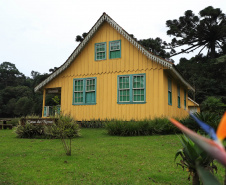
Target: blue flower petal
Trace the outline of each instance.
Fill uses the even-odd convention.
[[[216,135],[215,130],[210,126],[198,119],[195,115],[190,113],[190,115],[199,125],[213,140],[218,140],[217,136]]]

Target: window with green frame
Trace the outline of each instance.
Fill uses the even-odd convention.
[[[87,105],[96,104],[96,77],[92,78],[84,78],[74,79],[73,82],[73,105]]]
[[[186,109],[186,90],[184,90],[184,109]]]
[[[102,42],[104,43],[96,43],[95,46],[95,60],[106,60],[106,42]]]
[[[178,84],[177,88],[178,102],[178,108],[180,108],[180,86]]]
[[[118,78],[118,103],[121,104],[134,104],[145,103],[146,99],[146,75],[144,74],[134,74],[130,75],[119,75]]]
[[[168,105],[172,105],[172,81],[169,77],[168,80]]]
[[[121,58],[121,40],[118,40],[114,41],[110,41],[109,44],[109,58],[112,59],[117,58]]]

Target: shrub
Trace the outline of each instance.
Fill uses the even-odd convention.
[[[15,118],[11,119],[12,120],[6,123],[11,124],[14,126],[17,126],[19,123],[20,118]]]
[[[79,135],[79,126],[73,118],[68,115],[59,115],[59,120],[58,118],[57,126],[58,128],[56,130],[58,135],[59,135],[63,145],[65,151],[67,156],[68,155],[71,156],[71,142],[72,138],[78,137]],[[69,139],[69,141],[68,143],[66,139]]]
[[[19,124],[16,128],[15,132],[19,138],[59,138],[57,139],[66,138],[74,138],[79,136],[81,134],[79,133],[80,129],[79,126],[71,117],[67,116],[60,115],[58,120],[56,124],[48,125],[41,124],[39,125],[34,125],[27,122],[24,126],[23,126]]]
[[[165,134],[173,134],[177,132],[179,132],[169,121],[167,118],[156,118],[152,120],[133,121],[133,120],[130,121],[114,120],[111,121],[106,124],[106,128],[109,135],[129,136],[137,136],[146,135]]]
[[[99,120],[93,120],[89,121],[82,121],[78,124],[83,128],[104,128],[106,124],[108,121],[108,120],[103,121]]]
[[[24,126],[20,125],[18,125],[15,131],[15,132],[17,135],[17,137],[22,138],[37,138],[44,137],[45,133],[44,135],[44,126],[42,125],[35,125],[28,123],[27,122]]]

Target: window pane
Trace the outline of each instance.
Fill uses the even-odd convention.
[[[75,103],[82,103],[83,101],[83,93],[81,92],[75,92]]]
[[[129,77],[120,77],[119,80],[119,88],[122,89],[128,89],[129,87]]]
[[[116,41],[114,42],[110,42],[110,51],[119,50],[120,50],[120,41]]]
[[[83,80],[77,80],[75,81],[75,85],[74,89],[76,92],[83,91]]]
[[[129,101],[129,90],[120,90],[119,93],[119,100],[120,102],[124,102]]]
[[[97,44],[95,45],[96,49],[95,48],[96,56],[97,61],[98,60],[105,59],[106,57],[106,53],[105,55],[106,51],[106,49],[105,45],[106,47],[105,43],[101,43],[103,44]]]
[[[86,92],[91,91],[95,91],[95,79],[87,79],[86,82]]]
[[[141,95],[141,101],[144,101],[144,95]]]

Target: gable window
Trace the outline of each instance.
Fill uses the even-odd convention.
[[[186,90],[184,90],[184,109],[186,109]]]
[[[78,79],[74,79],[73,82],[73,105],[86,105],[96,104],[96,78],[80,78]]]
[[[172,81],[169,77],[168,80],[168,105],[172,105]]]
[[[118,78],[118,103],[121,104],[134,104],[145,103],[146,95],[146,75],[144,74],[134,74],[130,75],[119,75]]]
[[[178,108],[180,108],[180,86],[178,84],[177,89],[178,102]]]
[[[106,58],[106,42],[102,42],[104,43],[96,43],[95,46],[95,60],[105,60]]]
[[[112,59],[117,58],[121,58],[121,41],[119,40],[115,41],[110,41],[109,44],[109,58]]]

